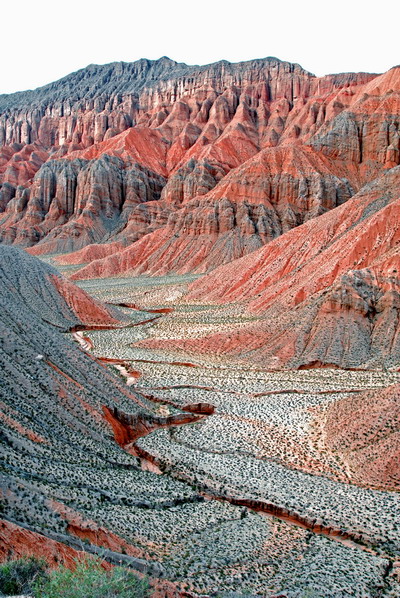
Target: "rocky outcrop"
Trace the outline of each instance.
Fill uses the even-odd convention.
[[[61,565],[73,570],[76,566],[76,562],[87,559],[89,555],[101,558],[101,567],[109,571],[113,566],[123,566],[134,569],[153,578],[151,585],[156,588],[165,584],[159,578],[163,578],[164,570],[158,563],[153,563],[137,557],[139,551],[113,533],[108,533],[93,522],[84,521],[76,514],[80,525],[68,524],[68,534],[50,534],[54,539],[38,533],[30,529],[5,520],[0,520],[0,538],[2,542],[0,549],[0,562],[34,555],[44,560],[50,568],[57,568]],[[71,510],[60,504],[55,507],[60,508],[62,515]],[[165,585],[172,592],[174,585],[166,581]],[[177,597],[181,596],[177,593],[172,595]],[[109,546],[118,550],[111,550]],[[84,527],[89,525],[88,530]]]
[[[145,415],[141,414],[135,415],[126,414],[115,407],[112,411],[107,407],[103,407],[105,417],[113,429],[115,439],[118,444],[125,448],[139,438],[148,434],[154,430],[198,421],[206,414],[213,411],[212,405],[207,408],[199,406],[196,410],[197,405],[193,405],[191,409],[185,409],[186,413],[180,413],[166,417],[162,417],[149,414]]]
[[[297,356],[292,363],[304,367],[333,364],[343,367],[358,367],[363,364],[378,367],[384,364],[393,366],[399,362],[400,356],[399,330],[400,324],[400,287],[399,280],[390,276],[383,276],[369,269],[351,270],[342,276],[326,293],[316,312],[308,318],[309,329],[305,335],[304,322],[296,349]]]
[[[228,174],[209,193],[187,202],[181,195],[182,206],[170,215],[166,225],[141,241],[112,256],[93,262],[73,276],[77,279],[98,276],[109,276],[113,272],[125,272],[163,274],[173,271],[178,273],[195,272],[204,272],[256,250],[288,230],[347,201],[353,191],[348,179],[331,174],[328,161],[321,155],[308,148],[287,148],[283,147],[264,150]],[[337,166],[341,176],[347,172],[343,164]]]
[[[21,201],[16,198],[8,202],[2,221],[2,241],[28,245],[45,237],[47,251],[82,247],[93,241],[103,240],[112,234],[117,234],[131,218],[135,219],[135,207],[148,201],[155,201],[159,198],[164,181],[162,177],[137,164],[127,163],[118,158],[106,155],[96,160],[51,160],[42,167],[33,180],[26,208],[21,210]]]
[[[250,255],[226,265],[191,284],[187,301],[212,302],[226,305],[227,315],[232,301],[256,318],[257,322],[235,327],[207,337],[188,340],[168,340],[168,347],[193,352],[214,352],[221,355],[237,355],[246,360],[257,361],[271,368],[329,366],[352,367],[395,367],[400,361],[399,327],[400,323],[400,297],[399,264],[400,230],[397,225],[400,207],[400,168],[396,167],[374,182],[366,186],[345,204],[284,234]],[[147,340],[142,345],[154,347],[163,345],[162,341]]]
[[[320,149],[328,156],[340,156],[360,165],[360,170],[363,176],[369,179],[374,177],[380,165],[390,168],[399,164],[399,134],[400,120],[399,116],[400,102],[400,67],[396,67],[368,83],[354,96],[354,100],[347,110],[342,111],[330,121],[326,122],[310,142],[316,149]]]
[[[126,129],[135,123],[159,125],[167,121],[173,105],[177,102],[174,112],[184,120],[186,96],[204,95],[203,103],[197,108],[200,124],[211,107],[207,94],[221,94],[226,88],[259,85],[266,99],[270,101],[285,99],[291,101],[300,96],[304,98],[319,92],[330,93],[336,88],[370,80],[375,76],[364,74],[353,74],[327,77],[319,80],[298,65],[280,61],[274,57],[234,64],[224,61],[204,66],[187,66],[164,57],[154,61],[143,59],[133,63],[113,63],[101,66],[91,65],[56,82],[35,90],[2,96],[0,100],[1,119],[0,140],[1,144],[40,142],[47,146],[61,145],[68,143],[87,145],[102,140]],[[223,105],[218,109],[222,117],[226,112]]]
[[[111,260],[89,266],[76,276],[109,275],[113,271],[161,274],[168,272],[204,272],[255,250],[284,232],[343,203],[366,183],[397,163],[396,153],[398,144],[398,69],[393,69],[386,74],[358,87],[341,89],[321,102],[294,102],[293,106],[282,98],[275,106],[276,122],[272,133],[270,114],[266,131],[261,134],[260,121],[256,124],[242,111],[240,117],[246,126],[246,139],[254,141],[258,150],[241,164],[232,162],[224,174],[221,150],[226,157],[232,155],[226,143],[229,136],[238,131],[232,120],[219,138],[206,146],[207,153],[195,154],[203,160],[192,160],[171,174],[162,195],[175,209],[164,228],[119,257],[114,254]],[[366,102],[364,87],[369,89],[370,102]],[[388,162],[386,151],[395,159]],[[360,155],[360,143],[364,150]]]
[[[43,147],[37,144],[29,144],[27,145],[14,143],[1,148],[0,157],[0,174],[2,185],[7,184],[14,189],[20,185],[24,186],[31,182],[34,175],[48,158],[50,154]]]
[[[143,557],[143,552],[136,547],[131,545],[116,534],[98,525],[95,521],[85,518],[78,512],[58,501],[52,501],[52,508],[61,515],[61,516],[67,523],[67,532],[71,535],[97,546],[102,547],[114,553],[122,553],[134,557],[139,558]]]
[[[113,326],[122,325],[127,321],[124,315],[118,310],[112,307],[107,307],[99,301],[90,297],[87,293],[60,275],[56,269],[29,256],[22,250],[12,247],[0,246],[1,263],[0,261],[1,300],[4,308],[11,312],[15,310],[15,316],[19,311],[27,310],[55,327],[65,331],[80,326],[95,326],[99,324]]]
[[[75,285],[63,277],[54,275],[50,275],[50,279],[63,299],[81,323],[73,328],[79,327],[114,326],[121,325],[124,321],[123,315],[116,310],[105,305],[89,296],[86,292]]]
[[[359,166],[359,156],[351,150],[345,154],[326,151],[326,143],[333,148],[336,143],[324,140],[332,128],[334,137],[348,134],[335,119],[353,109],[359,100],[362,90],[379,78],[372,74],[344,74],[317,78],[296,65],[269,58],[234,64],[223,61],[202,67],[191,67],[163,58],[157,61],[142,60],[131,64],[92,65],[57,82],[31,92],[0,97],[0,142],[4,173],[0,168],[0,210],[5,211],[0,220],[1,241],[29,247],[38,244],[37,253],[71,252],[92,244],[121,242],[123,247],[139,241],[145,234],[156,232],[154,240],[164,238],[168,246],[162,247],[163,264],[156,266],[160,250],[139,264],[139,271],[182,271],[182,262],[176,255],[184,250],[189,269],[202,272],[254,250],[284,231],[346,200],[368,177],[390,164],[382,152],[384,141],[382,135],[373,128],[368,170]],[[299,147],[306,142],[328,157],[309,161],[307,177],[295,172],[294,178],[284,170],[292,159],[289,152],[284,160],[267,151],[278,146]],[[385,122],[394,121],[388,140],[388,157],[396,161],[396,120],[386,113]],[[245,198],[246,207],[209,206],[209,199],[216,203],[223,199],[235,203]],[[370,89],[370,96],[385,93],[382,83]],[[181,226],[185,232],[176,243],[176,229]],[[307,147],[299,152],[299,162],[303,162]],[[143,248],[140,244],[132,252],[139,256]],[[92,257],[105,257],[92,248]],[[372,141],[379,134],[380,145]],[[36,170],[50,156],[51,161]],[[325,166],[321,179],[321,159]],[[115,245],[105,253],[115,253]],[[137,258],[130,259],[133,268]]]
[[[212,165],[204,160],[198,160],[192,159],[183,166],[177,169],[170,177],[162,192],[162,198],[171,204],[178,206],[185,202],[189,201],[194,197],[206,195],[225,175],[226,171],[220,165],[216,164]]]
[[[234,265],[227,265],[220,272],[236,276],[225,281],[223,285],[214,285],[220,273],[214,272],[194,283],[189,297],[193,299],[200,297],[225,301],[248,300],[251,311],[261,311],[269,306],[277,295],[283,296],[288,307],[292,307],[330,285],[342,274],[353,267],[360,269],[386,263],[386,274],[396,274],[397,243],[399,231],[394,225],[399,206],[400,184],[400,168],[396,167],[365,187],[344,205],[283,235],[258,252],[244,258]],[[292,285],[302,285],[295,294]]]

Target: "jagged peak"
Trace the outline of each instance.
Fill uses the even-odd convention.
[[[194,76],[211,69],[215,71],[223,67],[228,68],[233,73],[237,70],[245,70],[273,65],[281,65],[290,72],[298,72],[309,77],[316,77],[296,63],[287,62],[271,56],[233,63],[226,60],[222,60],[204,65],[188,65],[184,63],[179,63],[166,56],[162,56],[158,59],[153,60],[145,58],[132,62],[117,61],[101,65],[92,63],[55,81],[35,89],[0,95],[0,113],[12,109],[30,106],[47,105],[51,102],[63,101],[72,98],[76,100],[95,97],[104,92],[111,93],[137,93],[147,86],[152,86],[157,81],[169,80],[175,78]]]

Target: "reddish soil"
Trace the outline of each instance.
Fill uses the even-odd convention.
[[[50,568],[57,568],[62,564],[69,568],[74,569],[75,565],[75,559],[81,560],[87,557],[87,553],[76,550],[62,543],[50,539],[40,534],[26,529],[4,520],[0,520],[0,563],[10,558],[20,558],[24,556],[33,556],[45,559]],[[105,546],[114,551],[119,548],[124,549],[127,554],[140,558],[141,553],[136,548],[131,546],[124,541],[108,531],[102,537],[100,531],[94,531],[72,525],[69,532],[84,539],[89,539],[91,543]],[[178,590],[174,584],[166,580],[151,579],[150,585],[152,598],[192,598],[192,594]],[[108,570],[112,568],[112,565],[103,560],[101,563],[102,567]],[[60,506],[62,512],[71,511],[66,507]]]
[[[133,443],[139,438],[148,434],[156,429],[169,427],[199,421],[204,417],[206,413],[204,409],[200,409],[200,414],[196,411],[186,409],[187,414],[183,413],[166,417],[162,417],[150,415],[140,415],[135,417],[127,415],[115,409],[112,411],[107,407],[103,405],[103,411],[105,419],[111,426],[113,430],[115,439],[118,444],[124,448]]]
[[[19,558],[23,556],[35,556],[39,558],[44,558],[51,567],[56,569],[61,563],[69,567],[74,567],[74,559],[84,557],[85,553],[71,548],[64,544],[50,539],[45,536],[21,527],[5,520],[0,520],[0,562],[11,558]]]
[[[385,389],[368,391],[347,397],[332,403],[328,409],[324,428],[325,444],[329,450],[338,454],[348,466],[353,483],[381,489],[399,491],[400,487],[400,386],[396,385]]]
[[[117,325],[122,323],[112,316],[110,312],[105,305],[90,296],[84,291],[64,278],[52,275],[51,279],[57,290],[64,299],[73,312],[85,326],[95,326],[99,325],[104,326]]]
[[[77,512],[63,504],[56,501],[50,501],[51,509],[59,513],[68,524],[67,530],[69,534],[80,538],[84,540],[89,540],[90,543],[105,548],[114,552],[123,552],[131,556],[139,558],[145,558],[144,552],[132,545],[131,545],[114,533],[107,529],[100,526],[94,521],[84,518]]]
[[[156,349],[181,350],[189,354],[208,353],[238,355],[244,359],[248,354],[253,364],[259,362],[264,368],[297,367],[330,367],[361,368],[382,367],[385,359],[400,360],[399,330],[400,286],[400,228],[395,223],[400,219],[400,168],[394,168],[342,206],[283,235],[256,252],[219,268],[191,284],[186,301],[191,302],[226,304],[238,301],[254,318],[255,322],[244,323],[239,329],[233,326],[228,332],[211,334],[203,338],[158,340],[150,338],[139,345]],[[229,307],[225,320],[229,324]]]
[[[47,443],[47,441],[39,435],[28,428],[21,425],[16,418],[18,417],[18,413],[14,411],[10,411],[4,403],[0,400],[0,418],[7,426],[11,426],[13,428],[22,435],[27,437],[31,441],[39,443]],[[4,412],[8,410],[8,413]]]

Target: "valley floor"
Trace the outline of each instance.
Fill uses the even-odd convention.
[[[393,371],[348,371],[327,369],[295,371],[265,371],[209,356],[196,357],[166,350],[154,351],[140,346],[140,341],[149,338],[189,338],[205,330],[217,329],[234,319],[240,327],[242,317],[235,309],[185,304],[180,301],[190,277],[146,278],[142,277],[83,281],[79,285],[94,296],[110,303],[140,306],[143,310],[124,308],[135,324],[149,320],[148,310],[174,308],[170,313],[153,314],[151,322],[122,329],[88,332],[95,356],[122,360],[126,371],[136,372],[134,388],[156,403],[160,415],[172,414],[192,403],[207,403],[216,407],[215,412],[198,423],[158,430],[137,440],[138,451],[165,473],[158,480],[173,479],[187,483],[205,499],[165,510],[134,511],[131,507],[109,504],[91,509],[90,516],[125,537],[133,544],[138,541],[151,546],[166,568],[168,577],[192,592],[221,595],[235,591],[240,595],[329,596],[395,596],[399,593],[397,560],[399,551],[400,502],[395,478],[372,484],[367,474],[363,478],[346,455],[329,441],[329,406],[344,399],[356,401],[360,394],[375,396],[376,392],[400,381],[400,373]]]

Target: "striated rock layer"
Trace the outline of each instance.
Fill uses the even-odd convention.
[[[297,65],[269,58],[233,64],[224,61],[202,67],[179,64],[164,57],[160,60],[90,66],[38,90],[0,97],[0,241],[30,247],[34,253],[72,252],[94,243],[88,254],[65,256],[64,263],[95,262],[93,269],[85,269],[81,277],[108,275],[126,271],[155,273],[196,271],[201,273],[253,251],[288,230],[347,201],[356,192],[385,169],[399,164],[399,126],[400,68],[394,68],[382,76],[350,73],[317,78]]]
[[[187,301],[224,303],[228,310],[242,308],[258,321],[230,327],[228,319],[223,332],[196,339],[168,340],[168,347],[188,351],[235,355],[252,362],[259,362],[268,367],[316,367],[320,366],[359,367],[398,367],[400,362],[400,226],[400,167],[396,167],[365,187],[345,204],[284,234],[255,252],[220,268],[191,284]],[[154,348],[165,345],[164,341],[147,340],[143,344]],[[237,305],[229,309],[229,303]]]
[[[311,100],[286,104],[282,100],[275,110],[281,126],[273,141],[260,134],[260,119],[256,125],[242,113],[247,137],[256,140],[257,151],[223,173],[209,157],[226,150],[225,139],[233,124],[227,126],[221,138],[207,145],[206,161],[195,154],[186,165],[177,167],[169,177],[161,195],[174,209],[165,226],[120,252],[110,251],[111,258],[104,257],[77,273],[76,277],[108,276],[115,272],[124,272],[162,274],[169,272],[205,272],[257,249],[292,228],[341,204],[384,171],[398,164],[399,128],[400,69],[396,68],[370,82],[339,90],[311,104]],[[243,148],[242,140],[235,138],[234,148]],[[271,127],[271,114],[267,122]]]
[[[127,322],[125,316],[115,308],[106,306],[99,301],[91,297],[84,291],[59,274],[57,270],[51,266],[32,259],[23,251],[17,248],[2,246],[0,250],[0,265],[1,299],[4,310],[17,319],[18,311],[29,310],[35,317],[39,317],[49,324],[64,331],[83,326],[90,327],[99,325],[114,326],[122,325]]]
[[[92,262],[74,276],[78,279],[97,276],[109,276],[116,272],[163,274],[170,272],[203,272],[230,261],[261,247],[284,232],[346,201],[354,192],[347,178],[339,176],[348,173],[343,165],[336,175],[331,173],[329,161],[309,147],[283,147],[263,150],[251,159],[225,176],[214,189],[202,197],[183,202],[179,210],[171,213],[165,226],[149,234],[133,245]],[[75,261],[74,256],[68,256],[61,261],[68,264]]]

